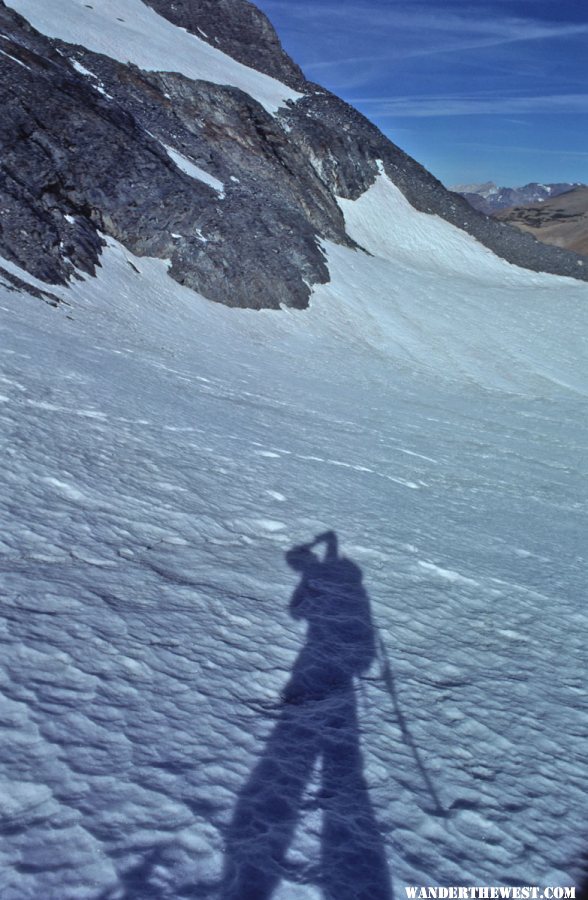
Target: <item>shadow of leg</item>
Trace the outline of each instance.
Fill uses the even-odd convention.
[[[280,720],[266,744],[264,754],[242,790],[227,834],[226,859],[221,900],[267,900],[286,873],[284,859],[298,821],[304,789],[311,776],[314,764],[320,749],[320,732],[312,723],[312,713],[302,706],[293,706],[285,709]]]
[[[321,851],[321,879],[325,900],[392,900],[392,891],[382,837],[378,827],[364,776],[354,693],[351,685],[342,694],[326,717],[323,738],[322,796],[323,820]]]

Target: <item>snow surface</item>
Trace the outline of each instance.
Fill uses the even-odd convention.
[[[178,167],[182,171],[191,177],[204,182],[214,189],[219,195],[219,199],[223,199],[225,195],[225,188],[224,183],[206,171],[196,165],[180,153],[166,144],[162,144],[168,155]]]
[[[7,5],[21,14],[40,32],[52,38],[57,38],[71,44],[76,44],[124,63],[132,63],[147,71],[169,71],[181,73],[188,78],[237,87],[247,93],[273,114],[286,102],[298,100],[302,95],[277,80],[244,65],[182,28],[177,27],[139,0],[97,0],[92,4],[77,0],[7,0]]]
[[[166,262],[136,257],[110,240],[97,278],[51,289],[70,304],[57,308],[0,287],[0,419],[4,478],[0,494],[0,564],[3,577],[0,684],[0,896],[5,900],[101,900],[194,897],[302,900],[403,897],[405,884],[573,884],[585,846],[587,821],[585,544],[586,456],[586,283],[523,272],[498,260],[451,226],[411,210],[384,176],[356,203],[341,201],[351,233],[376,255],[327,245],[332,282],[316,289],[310,311],[252,312],[211,304],[168,278]],[[338,534],[343,559],[311,565],[314,579],[300,579],[310,553],[284,554],[330,528]],[[394,240],[382,235],[398,215],[403,224]],[[248,894],[234,873],[249,864]],[[34,285],[15,265],[1,263]],[[327,540],[313,551],[324,558]]]
[[[97,75],[74,59],[70,59],[69,61],[75,70],[81,74],[92,79],[92,86],[100,93],[110,99],[114,98],[106,91]]]
[[[5,51],[0,49],[0,54],[10,59],[25,68],[30,69],[30,67],[28,66],[20,60]]]

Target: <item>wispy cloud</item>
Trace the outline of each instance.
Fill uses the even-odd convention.
[[[505,144],[500,145],[481,142],[457,141],[455,146],[485,151],[497,151],[501,153],[513,153],[537,156],[549,156],[564,157],[572,159],[588,159],[588,151],[572,150],[566,150],[533,146],[534,147]]]
[[[374,62],[382,62],[478,50],[506,45],[580,37],[588,34],[588,22],[566,22],[563,15],[558,22],[547,21],[531,16],[515,16],[506,14],[495,1],[491,4],[447,3],[441,8],[437,2],[388,3],[384,6],[378,3],[346,3],[344,9],[331,1],[311,3],[292,0],[265,0],[265,8],[286,12],[310,33],[323,25],[339,50],[326,60],[308,59],[304,68],[313,73],[342,66]],[[374,51],[374,41],[377,47],[385,44],[385,50],[366,53],[349,54],[352,44]],[[342,41],[335,38],[342,32],[353,39]]]
[[[401,118],[444,117],[451,116],[496,115],[505,116],[513,114],[544,113],[561,113],[584,114],[588,113],[588,93],[558,94],[535,96],[510,97],[496,96],[492,97],[459,95],[445,96],[359,97],[353,100],[354,104],[367,108],[371,116],[381,119],[397,117]]]
[[[562,26],[548,26],[511,19],[510,24],[493,22],[482,28],[481,24],[475,27],[460,22],[459,27],[449,28],[445,22],[443,28],[437,28],[437,38],[446,35],[441,42],[436,42],[430,30],[427,36],[414,41],[414,45],[399,38],[396,44],[392,38],[385,53],[341,57],[305,63],[308,70],[317,71],[352,64],[359,64],[371,62],[391,62],[402,60],[471,51],[513,44],[577,36],[588,35],[588,25]]]
[[[588,35],[588,8],[585,14],[575,5],[539,3],[535,0],[472,0],[422,0],[347,0],[342,4],[329,0],[258,0],[270,15],[274,14],[294,30],[303,49],[297,51],[297,60],[309,76],[348,96],[349,92],[387,78],[397,84],[408,77],[423,82],[428,77],[437,88],[444,82],[449,89],[456,87],[448,81],[458,78],[460,70],[465,81],[471,75],[481,80],[483,67],[488,66],[488,78],[495,82],[500,74],[511,79],[534,79],[539,92],[547,85],[546,77],[551,77],[550,90],[566,93],[583,90],[585,72],[581,66],[575,83],[572,67],[552,66],[554,59],[582,54],[582,43]],[[422,60],[423,70],[416,73],[413,65]]]
[[[584,35],[588,33],[588,22],[547,22],[537,18],[497,14],[495,6],[484,7],[480,5],[470,7],[445,5],[441,8],[438,3],[411,3],[410,8],[405,5],[364,3],[347,3],[342,10],[341,5],[329,3],[298,3],[287,0],[266,0],[265,8],[286,11],[289,16],[309,25],[309,30],[319,21],[327,22],[332,30],[337,30],[343,18],[346,29],[368,33],[385,29],[389,40],[394,40],[394,35],[412,31],[415,37],[424,43],[437,35],[465,36],[469,40],[479,39],[492,45],[496,43],[522,42]]]
[[[267,0],[255,0],[274,18],[289,47],[307,74],[344,97],[395,138],[398,126],[410,129],[407,148],[440,176],[461,180],[466,169],[473,180],[485,180],[484,169],[490,164],[487,156],[457,143],[457,137],[481,138],[483,147],[500,142],[492,151],[503,173],[516,172],[511,178],[539,179],[580,180],[587,156],[571,148],[588,144],[588,58],[584,50],[588,33],[588,7],[580,3],[555,2],[551,0],[440,0]],[[520,132],[520,145],[537,142],[537,147],[508,148]],[[566,114],[565,128],[557,129],[557,121]],[[525,135],[524,125],[533,130],[533,140]],[[540,169],[535,157],[543,156]]]

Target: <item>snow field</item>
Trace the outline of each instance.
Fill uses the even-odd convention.
[[[398,697],[394,706],[378,660],[356,684],[363,771],[397,896],[406,884],[572,884],[585,846],[586,765],[585,466],[586,430],[585,369],[579,357],[588,290],[586,285],[514,270],[445,225],[405,215],[406,247],[376,246],[373,230],[401,201],[383,177],[356,204],[344,206],[349,228],[376,256],[329,246],[331,284],[319,287],[308,312],[231,310],[209,303],[168,279],[165,262],[137,258],[110,240],[97,278],[53,289],[70,303],[58,309],[0,287],[0,429],[3,457],[0,548],[3,595],[0,630],[1,896],[7,900],[80,900],[201,895],[220,898],[226,836],[239,798],[281,715],[280,695],[305,644],[305,625],[287,612],[298,579],[283,556],[292,546],[332,527],[339,534],[342,552],[361,568],[373,619],[386,648]],[[276,900],[319,900],[323,805],[320,765],[310,776]],[[421,259],[433,232],[445,248],[420,271]]]
[[[46,0],[42,3],[32,0],[8,0],[7,5],[22,15],[39,31],[49,37],[57,38],[71,44],[76,44],[124,63],[132,63],[147,71],[174,71],[193,79],[237,87],[257,100],[272,115],[288,101],[296,101],[301,95],[280,82],[240,63],[205,41],[176,26],[139,0],[98,0],[90,5],[83,0]]]

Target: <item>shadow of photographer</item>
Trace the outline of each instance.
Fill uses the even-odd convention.
[[[307,637],[282,694],[279,718],[259,760],[242,789],[226,837],[226,853],[221,900],[267,900],[283,878],[317,884],[327,900],[392,900],[392,891],[383,843],[363,772],[357,704],[356,679],[369,668],[376,656],[376,638],[367,594],[363,586],[361,569],[352,561],[339,555],[337,537],[333,531],[318,536],[312,543],[295,547],[286,553],[286,562],[301,576],[288,607],[293,618],[307,621]],[[286,858],[298,822],[309,807],[307,788],[319,768],[320,789],[310,804],[321,811],[320,861],[314,870],[297,870]],[[324,546],[322,557],[315,549]]]

